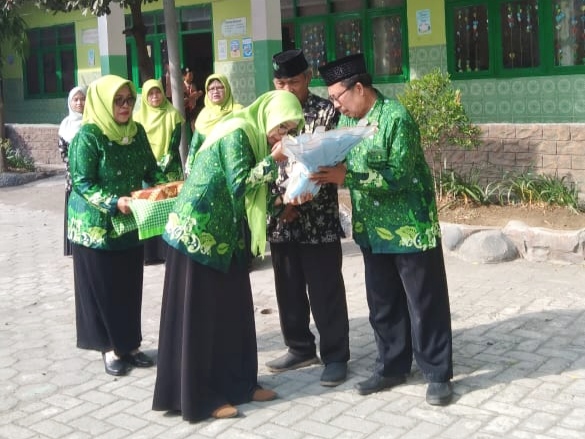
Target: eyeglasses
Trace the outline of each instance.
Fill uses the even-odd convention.
[[[328,98],[331,102],[335,102],[336,101],[340,103],[340,99],[347,91],[353,87],[354,86],[350,86],[346,88],[337,96],[333,95],[329,95]]]
[[[122,107],[127,104],[130,107],[134,105],[136,101],[136,98],[132,96],[125,98],[121,96],[119,96],[114,98],[114,104],[118,107]]]
[[[277,130],[278,134],[281,136],[291,135],[292,136],[297,136],[298,132],[297,127],[288,129],[285,125],[281,124],[280,124]]]
[[[223,86],[218,86],[216,87],[210,87],[206,90],[209,92],[216,91],[224,91],[225,89],[225,87]]]

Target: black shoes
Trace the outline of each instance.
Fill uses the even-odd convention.
[[[102,357],[104,362],[105,370],[106,373],[115,376],[122,376],[127,375],[130,369],[130,365],[126,362],[120,358],[114,358],[106,359],[106,353],[102,353]]]
[[[271,372],[282,372],[296,369],[304,367],[311,365],[320,363],[319,359],[314,355],[307,357],[303,357],[295,355],[289,352],[286,353],[286,354],[274,360],[267,362],[266,365]]]
[[[146,368],[154,366],[154,361],[144,353],[140,351],[133,354],[129,353],[122,356],[122,360],[133,366],[141,368]]]
[[[346,380],[347,374],[347,363],[343,362],[333,362],[325,365],[324,371],[322,373],[320,380],[320,385],[327,387],[334,387],[342,383]]]
[[[446,382],[433,382],[429,383],[427,388],[426,395],[426,402],[431,405],[436,405],[443,406],[448,404],[451,402],[453,395],[452,384],[448,381]]]
[[[371,377],[364,381],[357,383],[355,387],[361,395],[366,395],[393,387],[402,384],[406,381],[406,376],[395,376],[387,377],[381,376],[377,374],[373,374]]]

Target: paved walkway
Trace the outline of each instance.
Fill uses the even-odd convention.
[[[474,265],[448,255],[446,259],[454,328],[455,400],[449,407],[431,407],[424,402],[425,386],[416,366],[406,384],[392,390],[362,397],[352,388],[356,382],[368,376],[376,351],[367,315],[361,254],[352,241],[344,242],[344,271],[350,315],[351,356],[349,381],[334,389],[319,386],[320,366],[274,375],[269,373],[263,363],[283,353],[269,255],[251,273],[255,301],[261,383],[278,391],[280,398],[267,404],[251,403],[240,406],[241,418],[192,424],[151,410],[155,369],[134,369],[128,377],[115,378],[105,374],[99,354],[75,349],[74,303],[71,259],[62,256],[62,228],[63,176],[57,176],[17,187],[0,189],[0,438],[161,438],[278,439],[323,438],[348,439],[375,438],[415,438],[476,439],[501,438],[568,439],[585,438],[585,265],[538,264],[520,260],[496,265]],[[145,269],[143,318],[144,350],[156,355],[159,316],[164,266],[150,266]]]

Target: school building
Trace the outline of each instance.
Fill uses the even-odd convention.
[[[206,0],[176,0],[181,64],[193,68],[198,85],[202,87],[206,76],[214,71],[226,74],[230,80],[236,99],[243,104],[248,104],[272,86],[272,55],[284,49],[302,48],[313,70],[312,90],[321,95],[327,94],[316,67],[326,62],[356,52],[364,53],[376,87],[390,98],[401,92],[405,83],[438,67],[450,74],[454,86],[461,90],[462,101],[472,121],[481,125],[484,133],[483,145],[475,151],[452,150],[448,165],[467,167],[493,165],[491,171],[530,168],[567,177],[583,190],[585,180],[585,0]],[[4,71],[5,121],[16,131],[24,124],[57,124],[66,114],[65,96],[74,85],[87,84],[102,74],[113,73],[130,78],[140,87],[135,40],[122,32],[133,26],[131,14],[112,3],[112,14],[100,18],[75,12],[51,15],[31,7],[26,12],[31,48],[30,56],[23,63],[7,50]],[[166,37],[162,1],[156,1],[143,6],[144,21],[147,27],[146,41],[156,77],[162,76],[166,54]]]

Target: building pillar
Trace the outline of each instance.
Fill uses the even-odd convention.
[[[273,89],[273,85],[272,81],[273,77],[272,56],[276,53],[282,51],[282,41],[281,20],[280,1],[268,0],[250,0],[252,16],[252,35],[254,42],[254,50],[255,84],[256,94],[259,95]]]
[[[100,57],[102,75],[113,74],[126,78],[128,77],[127,67],[126,44],[126,37],[123,32],[125,28],[125,23],[123,9],[117,4],[113,2],[110,5],[111,10],[110,14],[98,17],[98,34]]]

